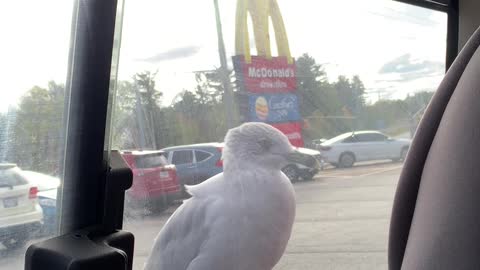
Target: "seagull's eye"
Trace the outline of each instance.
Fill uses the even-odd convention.
[[[265,151],[269,151],[273,145],[273,142],[269,139],[261,139],[257,142],[258,144],[264,152]]]

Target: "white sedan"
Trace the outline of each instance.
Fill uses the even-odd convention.
[[[357,131],[343,134],[328,140],[320,144],[318,147],[325,161],[337,167],[347,168],[353,166],[355,162],[375,160],[383,160],[390,159],[396,161],[404,160],[407,154],[411,141],[408,139],[395,139],[377,131]]]

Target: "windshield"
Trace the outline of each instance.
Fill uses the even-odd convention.
[[[200,212],[195,209],[185,210],[189,204],[188,186],[208,184],[213,189],[216,176],[224,174],[229,162],[218,149],[197,149],[201,143],[223,142],[228,131],[246,122],[265,123],[282,133],[292,146],[308,148],[319,151],[296,156],[281,169],[296,193],[296,215],[290,238],[281,259],[273,269],[387,269],[386,253],[389,217],[397,180],[410,145],[410,140],[399,140],[393,143],[379,137],[367,136],[359,143],[337,144],[349,137],[352,131],[371,131],[390,135],[394,138],[412,138],[425,109],[444,74],[447,24],[447,14],[389,0],[288,1],[284,0],[152,1],[125,0],[125,7],[114,112],[112,116],[111,141],[113,149],[168,149],[168,160],[176,166],[169,173],[160,169],[134,176],[134,186],[127,193],[125,207],[125,229],[136,233],[134,269],[143,269],[152,254],[153,239],[171,224],[178,228],[188,225],[185,230],[194,233],[205,226],[191,214],[189,221],[176,223],[176,217]],[[249,208],[248,203],[263,205],[273,202],[271,189],[262,189],[260,185],[250,186],[242,182],[247,190],[258,192],[259,203],[247,193],[227,196],[232,207]],[[211,191],[202,188],[202,198],[221,197],[226,189],[217,187]],[[266,218],[276,218],[275,213],[287,213],[284,208],[263,214]],[[256,146],[263,145],[263,150],[251,149],[258,153],[268,152],[268,144],[260,140]],[[142,166],[149,167],[160,163],[153,160]],[[319,138],[329,138],[324,144],[318,145]],[[272,8],[266,14],[261,6]],[[183,258],[183,250],[178,250],[179,258]],[[247,253],[251,248],[235,251]],[[229,151],[227,142],[223,152]],[[248,162],[261,166],[262,162]]]
[[[51,211],[44,211],[45,204],[37,196],[44,190],[50,190],[56,195],[63,173],[66,124],[65,112],[68,111],[69,90],[66,86],[70,42],[72,16],[76,0],[28,1],[0,1],[0,31],[2,38],[0,53],[0,69],[2,76],[0,84],[0,164],[17,164],[18,168],[6,170],[0,169],[0,187],[2,191],[0,198],[0,270],[23,269],[26,249],[29,245],[57,235],[57,220],[59,220],[55,207],[60,208],[54,199],[49,205]],[[5,190],[4,186],[28,185],[23,188],[16,188]],[[70,196],[75,196],[73,189]]]

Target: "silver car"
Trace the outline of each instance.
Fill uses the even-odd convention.
[[[325,161],[337,167],[347,168],[353,166],[355,162],[390,159],[394,161],[400,161],[405,159],[411,142],[409,139],[395,139],[377,131],[357,131],[343,134],[328,140],[320,144],[317,148],[320,150]]]

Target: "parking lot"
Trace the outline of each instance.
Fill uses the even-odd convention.
[[[387,242],[389,219],[394,193],[401,167],[400,163],[384,162],[386,163],[367,163],[348,169],[338,169],[328,168],[315,177],[314,181],[295,183],[295,187],[297,199],[297,214],[292,236],[285,254],[275,269],[303,270],[318,269],[387,269]],[[134,269],[143,269],[143,264],[148,256],[154,238],[165,222],[178,205],[171,207],[156,215],[139,213],[138,217],[134,218],[130,217],[125,220],[125,229],[134,233],[136,238],[135,248]],[[0,269],[23,269],[23,256],[25,249],[12,252],[0,251]]]

